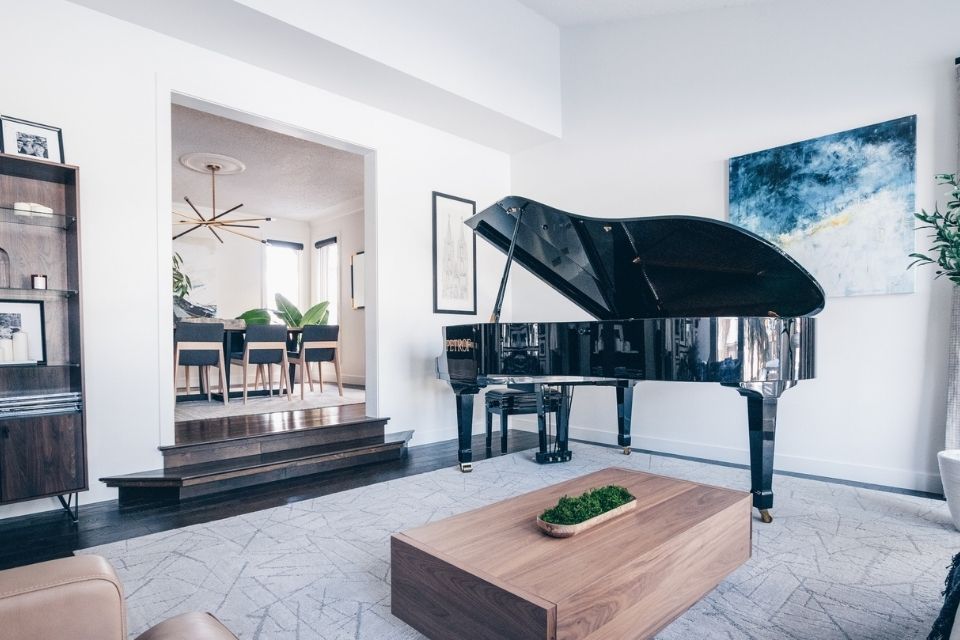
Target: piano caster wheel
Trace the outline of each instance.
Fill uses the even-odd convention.
[[[627,446],[625,447],[623,447],[623,452],[622,450],[623,455],[630,455],[631,453],[631,447]]]
[[[766,524],[770,524],[773,520],[772,516],[767,509],[760,509],[759,512],[761,521]]]
[[[459,470],[463,473],[467,473],[472,472],[472,463],[460,463],[459,466]]]

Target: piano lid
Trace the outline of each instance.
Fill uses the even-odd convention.
[[[600,219],[571,214],[520,196],[509,196],[467,220],[466,224],[495,246],[507,253],[516,223],[517,211],[523,210],[514,259],[566,297],[598,319],[723,316],[803,316],[816,314],[824,307],[824,292],[811,274],[775,245],[744,229],[722,221],[684,215],[615,219]]]

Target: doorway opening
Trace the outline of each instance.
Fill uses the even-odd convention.
[[[366,306],[358,270],[370,248],[365,247],[365,230],[373,219],[364,203],[367,164],[364,154],[343,144],[284,125],[176,95],[171,106],[171,216],[174,326],[178,335],[190,340],[199,325],[224,325],[222,370],[218,363],[190,366],[189,362],[207,362],[203,357],[190,359],[190,341],[175,339],[175,444],[180,444],[180,424],[241,416],[256,416],[312,410],[364,413],[368,393]],[[280,362],[258,363],[264,353],[279,355],[279,350],[255,352],[257,344],[245,338],[251,326],[285,327],[286,367]],[[324,347],[301,349],[304,343]]]

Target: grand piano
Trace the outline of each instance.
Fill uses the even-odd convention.
[[[443,327],[444,351],[437,359],[438,377],[449,382],[456,396],[460,470],[471,470],[473,399],[487,385],[531,385],[541,399],[544,385],[558,388],[561,395],[554,442],[548,445],[541,410],[539,462],[569,461],[568,426],[572,388],[578,385],[603,385],[616,387],[618,442],[625,454],[630,454],[633,389],[638,381],[714,382],[736,390],[747,399],[752,501],[764,522],[771,522],[773,465],[777,406],[780,395],[799,381],[815,377],[815,315],[824,307],[824,294],[818,282],[793,259],[771,243],[743,229],[721,221],[690,216],[601,219],[567,213],[521,196],[508,196],[465,222],[474,232],[508,254],[491,322]],[[499,314],[511,265],[515,261],[598,320],[594,321],[499,323]]]

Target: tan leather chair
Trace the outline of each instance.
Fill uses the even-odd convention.
[[[126,614],[122,587],[114,570],[107,560],[98,556],[87,555],[61,559],[0,571],[0,636],[25,640],[51,640],[63,638],[74,640],[127,640]],[[209,613],[188,613],[170,619],[155,626],[139,636],[136,640],[236,640],[235,636]]]

